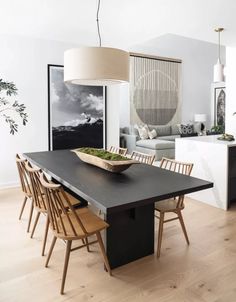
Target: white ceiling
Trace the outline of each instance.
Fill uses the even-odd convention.
[[[103,46],[108,46],[128,48],[133,45],[167,33],[171,33],[207,41],[217,43],[217,36],[213,29],[220,26],[225,27],[226,31],[222,34],[222,44],[229,46],[236,46],[236,0],[101,0],[100,17],[100,23],[103,41]],[[96,12],[97,0],[0,0],[0,34],[14,34],[46,39],[62,41],[88,45],[97,45],[96,16]]]

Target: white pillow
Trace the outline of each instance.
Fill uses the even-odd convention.
[[[150,138],[149,137],[148,133],[149,131],[148,126],[146,125],[142,125],[144,126],[139,126],[138,129],[139,135],[142,140]]]
[[[148,135],[150,139],[155,139],[153,138],[157,137],[157,133],[155,129],[154,129],[150,131],[148,131]]]

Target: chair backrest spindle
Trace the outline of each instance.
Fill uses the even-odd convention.
[[[160,168],[161,168],[182,174],[190,176],[189,175],[191,174],[193,166],[193,164],[191,163],[180,162],[173,159],[163,158],[165,157],[163,157],[160,164]],[[184,195],[182,195],[178,197],[177,208],[183,208],[184,206]],[[173,169],[172,167],[173,165]]]
[[[88,233],[83,224],[79,216],[79,215],[73,207],[62,186],[58,184],[54,184],[49,182],[43,173],[41,171],[40,176],[40,181],[44,191],[46,198],[46,202],[49,216],[49,220],[52,228],[56,233],[65,237],[69,236],[68,231],[73,237],[79,236],[78,232],[78,228],[75,227],[74,223],[72,223],[72,219],[76,220],[79,228],[84,235]]]
[[[127,148],[123,148],[112,146],[111,146],[109,150],[109,152],[115,153],[123,156],[126,156],[128,150]]]
[[[41,183],[39,177],[41,170],[38,168],[33,168],[31,164],[28,162],[27,161],[26,168],[27,172],[29,176],[31,185],[33,198],[34,204],[35,206],[43,211],[47,210],[46,205],[46,200]]]
[[[188,163],[176,161],[177,160],[165,158],[163,157],[160,164],[160,167],[175,172],[186,175],[190,175],[192,171],[193,165],[192,163]]]
[[[29,176],[26,169],[27,160],[25,159],[21,159],[19,155],[17,153],[16,155],[16,162],[19,175],[21,187],[23,192],[24,193],[28,196],[31,196],[32,194],[30,185],[29,180]]]
[[[142,153],[137,151],[133,151],[131,155],[131,158],[140,162],[143,163],[151,165],[153,164],[155,157],[155,155],[153,155]]]

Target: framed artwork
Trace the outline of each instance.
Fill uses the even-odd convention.
[[[64,84],[64,67],[60,65],[48,65],[48,117],[49,131],[48,136],[49,150],[70,149],[85,147],[106,148],[106,87],[100,86],[89,86],[70,84]]]
[[[215,87],[214,90],[214,126],[222,126],[223,130],[225,129],[225,102],[226,96],[225,87]]]

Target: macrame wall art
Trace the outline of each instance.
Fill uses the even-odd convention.
[[[130,112],[131,116],[130,117],[131,125],[138,124],[165,125],[180,123],[181,119],[180,85],[181,73],[181,60],[154,57],[136,54],[131,53],[130,62],[131,66],[130,67],[130,104],[131,108]]]

